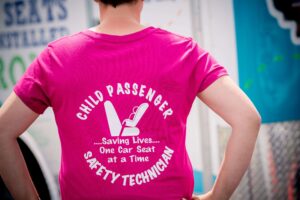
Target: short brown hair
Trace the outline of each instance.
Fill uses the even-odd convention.
[[[102,2],[102,3],[107,5],[111,5],[116,8],[117,6],[122,4],[129,3],[134,3],[138,0],[94,0],[97,2]]]

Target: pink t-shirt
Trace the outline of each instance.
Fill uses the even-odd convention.
[[[140,31],[126,35],[120,36],[97,33],[89,30],[65,37],[51,43],[35,60],[15,87],[14,91],[27,106],[37,113],[42,113],[49,105],[53,108],[61,142],[62,156],[59,180],[63,200],[91,200],[95,199],[168,200],[190,199],[193,191],[193,170],[185,147],[186,129],[186,121],[193,102],[197,94],[202,91],[221,76],[228,74],[225,68],[218,64],[209,53],[200,48],[191,38],[184,37],[155,27],[148,27]]]

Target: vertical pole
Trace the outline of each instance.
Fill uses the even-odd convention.
[[[211,188],[213,184],[212,167],[212,162],[211,157],[212,159],[211,148],[210,125],[210,119],[209,110],[207,106],[201,102],[199,105],[199,110],[201,133],[201,137],[200,135],[201,140],[200,145],[201,143],[201,147],[203,170],[203,184],[204,192],[208,192]],[[207,1],[201,0],[191,0],[191,18],[192,22],[193,36],[196,41],[203,46],[205,42],[204,37],[203,31],[204,32],[203,22],[207,17],[207,12],[203,12],[207,6]]]
[[[95,21],[93,15],[93,6],[96,6],[96,3],[92,1],[88,0],[85,0],[86,4],[86,11],[87,17],[88,23],[87,21],[88,27],[91,27],[97,25],[96,23],[95,25]]]
[[[208,192],[211,188],[213,184],[212,162],[211,143],[211,139],[210,134],[211,132],[209,126],[210,128],[209,115],[209,110],[207,106],[202,103],[200,105],[200,117],[201,137],[201,147],[203,163],[203,180],[204,192]]]

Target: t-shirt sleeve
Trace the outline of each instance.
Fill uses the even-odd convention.
[[[197,94],[203,91],[210,85],[220,77],[225,75],[229,75],[227,70],[224,66],[220,65],[212,55],[208,52],[199,47],[197,43],[193,41],[192,56],[195,64],[194,65],[195,78],[197,90]]]
[[[50,101],[47,95],[46,89],[47,77],[47,69],[49,69],[50,63],[51,65],[49,55],[47,47],[41,53],[29,66],[26,71],[14,87],[14,91],[17,96],[21,99],[23,103],[29,107],[30,109],[39,114],[42,114],[49,105],[50,107]]]

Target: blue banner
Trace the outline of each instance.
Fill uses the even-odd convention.
[[[238,60],[238,69],[240,86],[252,100],[261,114],[263,122],[266,123],[282,121],[299,120],[300,116],[300,45],[297,30],[297,23],[290,18],[285,18],[285,14],[281,13],[275,0],[258,0],[246,1],[234,0],[234,8],[237,46]]]

